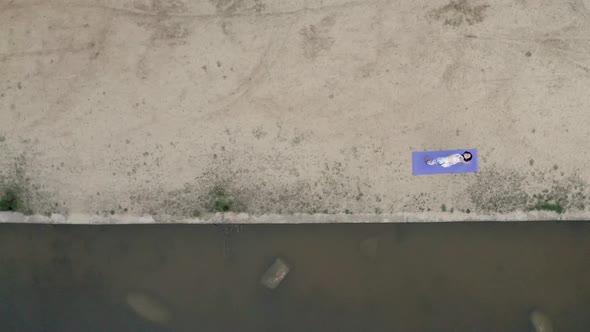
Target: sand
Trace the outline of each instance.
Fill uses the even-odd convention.
[[[185,218],[207,219],[211,213],[231,211],[252,214],[361,214],[438,213],[439,219],[452,220],[458,215],[502,215],[536,210],[584,214],[590,212],[590,170],[586,151],[590,144],[590,1],[381,1],[152,0],[138,1],[77,0],[5,1],[0,1],[0,193],[17,196],[19,211],[44,215],[59,213],[67,217],[79,213],[101,216],[123,215],[148,216],[157,221],[174,221]],[[471,148],[480,149],[480,173],[413,177],[411,169],[411,151]]]

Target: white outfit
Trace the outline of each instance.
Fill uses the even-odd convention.
[[[463,157],[462,155],[457,153],[446,157],[439,157],[435,159],[426,161],[428,165],[435,165],[437,164],[441,166],[446,168],[462,162],[464,161]]]

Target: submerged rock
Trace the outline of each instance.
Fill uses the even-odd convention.
[[[372,260],[376,259],[378,251],[379,241],[380,240],[376,237],[373,237],[362,240],[359,245],[359,250],[362,255]]]
[[[162,324],[166,323],[170,321],[171,317],[170,313],[166,307],[153,297],[143,293],[134,292],[127,294],[126,299],[127,304],[132,308],[137,315],[149,321],[157,323]]]
[[[530,320],[535,329],[535,332],[554,332],[553,324],[552,323],[550,319],[542,312],[538,310],[534,310],[530,315]]]
[[[268,289],[272,290],[276,289],[283,280],[286,277],[290,270],[290,268],[281,258],[277,258],[274,262],[266,271],[261,278],[261,284],[268,288]]]

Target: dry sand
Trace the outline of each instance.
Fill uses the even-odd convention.
[[[155,220],[175,220],[186,217],[206,217],[210,212],[227,210],[254,214],[327,213],[378,214],[437,212],[450,221],[458,212],[485,215],[540,209],[582,213],[590,211],[588,151],[590,137],[590,1],[497,0],[386,1],[148,0],[124,1],[92,0],[0,0],[0,191],[16,193],[21,211],[43,214],[152,215]],[[413,177],[411,170],[411,151],[478,147],[480,155],[480,173]]]

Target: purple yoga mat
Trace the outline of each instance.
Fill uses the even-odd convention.
[[[473,173],[478,171],[478,154],[477,149],[461,149],[459,150],[427,151],[423,152],[412,152],[413,175],[446,174],[455,173]],[[466,151],[471,152],[473,157],[468,164],[464,163],[460,163],[446,168],[436,164],[431,166],[426,164],[424,158],[426,155],[430,160],[440,157],[445,157],[457,153],[461,154]]]

